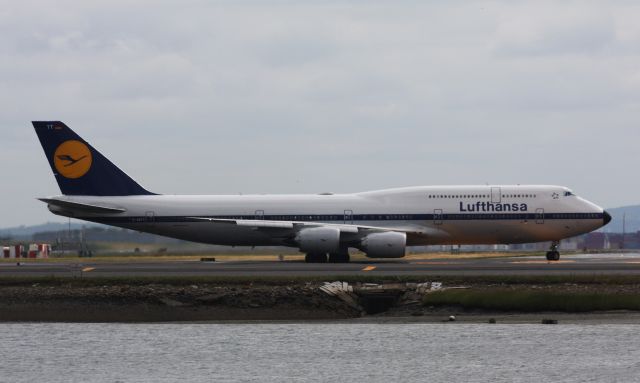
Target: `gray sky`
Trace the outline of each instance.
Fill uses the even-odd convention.
[[[441,184],[528,183],[565,185],[606,208],[639,203],[640,77],[640,5],[631,1],[381,2],[267,1],[103,1],[21,1],[0,1],[0,105],[2,189],[0,227],[58,221],[35,197],[60,193],[29,121],[61,119],[149,190],[160,193],[181,194],[349,192],[401,186]]]

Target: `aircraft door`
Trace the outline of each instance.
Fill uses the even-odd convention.
[[[535,216],[536,224],[544,224],[544,209],[540,208],[536,210]]]
[[[434,214],[433,218],[435,226],[436,225],[442,225],[443,221],[443,213],[442,209],[434,209]]]
[[[347,224],[352,224],[353,222],[353,211],[351,210],[344,210],[344,223]]]
[[[263,220],[264,218],[264,210],[256,210],[255,213],[255,219],[258,220]]]
[[[155,222],[155,212],[151,211],[146,211],[145,214],[145,222],[147,222],[151,223]]]
[[[491,203],[500,203],[501,201],[501,188],[499,187],[491,187]]]

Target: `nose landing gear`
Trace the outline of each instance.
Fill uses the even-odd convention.
[[[560,241],[553,241],[551,244],[550,250],[546,254],[546,259],[549,261],[558,261],[560,258],[560,254],[558,250],[559,242]]]

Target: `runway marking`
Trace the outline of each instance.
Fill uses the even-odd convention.
[[[82,269],[82,272],[89,272],[95,270],[95,268],[93,267],[86,267]]]
[[[569,260],[550,261],[546,260],[542,260],[538,261],[512,261],[508,263],[517,264],[541,264],[552,263],[556,264],[561,263],[574,263],[577,261]]]
[[[377,267],[373,266],[368,266],[364,268],[363,267],[362,271],[371,271],[375,269]]]

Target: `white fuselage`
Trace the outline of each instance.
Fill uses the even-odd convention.
[[[359,227],[375,227],[393,229],[407,232],[407,246],[439,244],[500,244],[556,241],[592,231],[603,226],[603,208],[573,194],[566,187],[534,185],[530,186],[506,185],[502,186],[433,186],[401,188],[350,194],[320,195],[223,195],[217,196],[153,195],[105,197],[87,196],[63,196],[51,197],[57,200],[123,209],[120,213],[101,213],[49,205],[49,209],[56,214],[192,241],[212,244],[246,246],[269,246],[278,245],[293,246],[291,231],[274,228],[264,230],[251,226],[202,221],[207,218],[223,220],[313,222],[330,224],[340,228]],[[347,230],[353,241],[358,239],[357,231]]]

